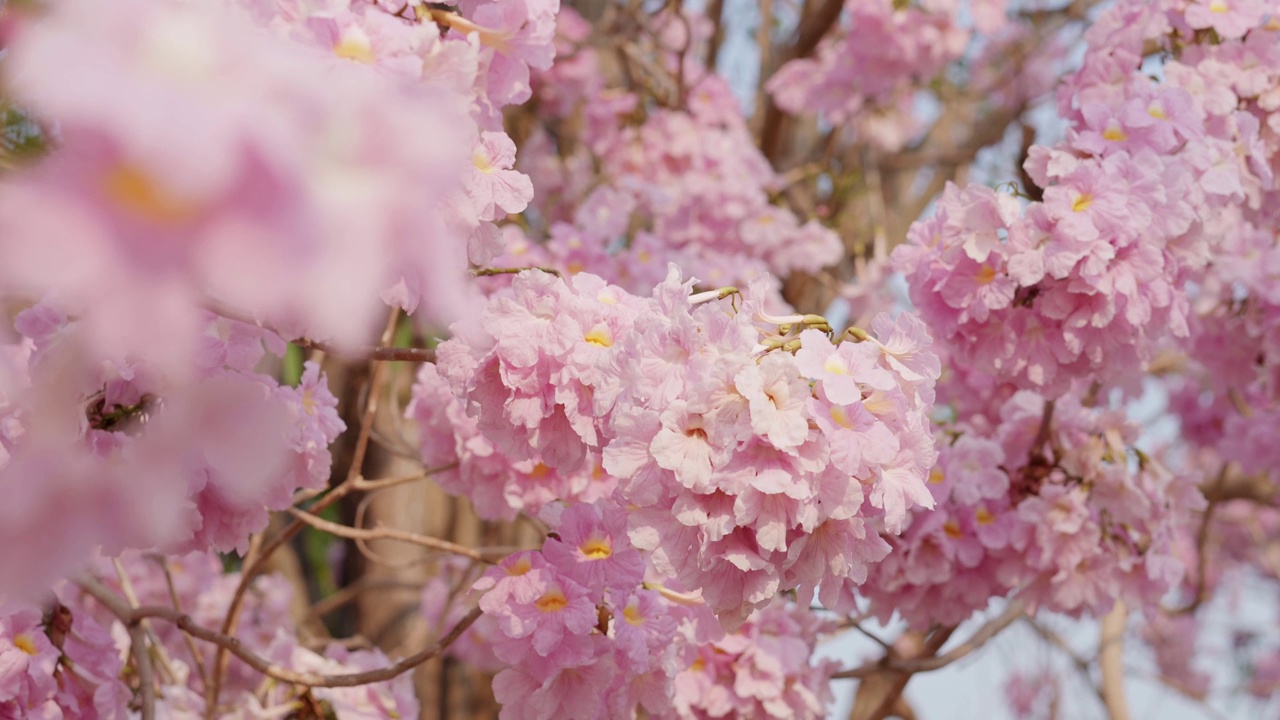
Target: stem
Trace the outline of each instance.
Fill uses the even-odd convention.
[[[291,508],[288,512],[297,519],[317,529],[339,537],[364,540],[389,539],[409,543],[436,550],[462,556],[480,562],[491,564],[493,561],[480,552],[472,548],[436,538],[393,528],[374,528],[370,529],[354,528],[326,520],[307,512]]]
[[[479,606],[475,607],[436,642],[420,651],[384,668],[353,673],[329,674],[296,671],[279,667],[245,647],[239,639],[201,626],[189,616],[167,607],[151,606],[131,608],[100,581],[91,577],[78,579],[77,584],[87,593],[99,601],[133,632],[145,618],[153,618],[174,624],[178,628],[196,638],[216,645],[265,675],[279,681],[307,687],[352,687],[390,680],[439,655],[473,624],[482,614]],[[139,659],[139,674],[150,678],[150,666]],[[144,690],[144,718],[154,718],[154,688],[151,694],[151,715],[146,715],[145,702],[147,694]]]

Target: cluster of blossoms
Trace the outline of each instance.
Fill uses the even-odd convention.
[[[1256,538],[1273,536],[1280,524],[1280,515],[1270,502],[1278,477],[1274,429],[1280,418],[1280,258],[1275,229],[1280,222],[1280,187],[1275,177],[1280,161],[1280,23],[1265,2],[1233,2],[1222,5],[1227,12],[1206,12],[1205,4],[1164,8],[1167,13],[1151,23],[1156,31],[1175,38],[1197,38],[1198,42],[1184,42],[1163,65],[1166,79],[1190,93],[1206,118],[1204,142],[1214,156],[1219,175],[1235,191],[1234,202],[1213,207],[1202,222],[1214,238],[1214,254],[1192,297],[1191,342],[1165,348],[1163,384],[1185,443],[1170,449],[1174,460],[1201,481],[1212,504],[1199,526],[1187,530],[1183,556],[1190,571],[1181,591],[1181,607],[1194,609],[1213,594],[1226,592],[1247,577],[1249,567],[1267,577],[1273,567]],[[1192,614],[1153,616],[1149,633],[1162,673],[1199,691],[1208,687],[1207,677],[1186,660],[1199,630]],[[1236,652],[1252,654],[1249,689],[1262,698],[1275,693],[1280,654],[1273,647],[1252,648],[1239,645]],[[1220,171],[1237,164],[1243,169],[1237,175]]]
[[[589,25],[568,9],[559,15],[560,55],[567,57],[534,78],[540,124],[524,145],[521,163],[542,193],[535,221],[547,240],[534,243],[514,230],[499,265],[554,267],[569,274],[586,271],[635,293],[645,293],[664,279],[668,261],[715,286],[742,284],[771,276],[783,277],[796,270],[814,272],[839,261],[844,247],[835,233],[814,219],[803,223],[793,212],[771,201],[784,182],[756,147],[727,82],[691,60],[686,60],[687,107],[646,109],[635,94],[607,86],[597,51],[586,43]],[[654,53],[674,67],[678,49],[693,40],[681,28],[698,25],[669,19]],[[554,137],[549,128],[573,122],[576,130],[572,147]]]
[[[896,611],[914,625],[955,624],[986,607],[989,599],[1015,592],[1033,605],[1068,614],[1104,613],[1117,598],[1150,610],[1183,579],[1184,565],[1178,544],[1185,519],[1205,505],[1190,476],[1171,473],[1132,447],[1139,428],[1118,411],[1082,407],[1075,398],[1063,397],[1054,402],[1046,432],[1044,397],[1022,390],[986,414],[973,414],[940,430],[940,458],[928,484],[937,504],[930,513],[916,513],[901,537],[888,539],[894,550],[871,573],[861,592],[872,600],[872,611],[886,621]]]
[[[0,300],[21,309],[16,334],[0,333],[5,349],[0,378],[0,485],[10,497],[5,535],[9,548],[40,544],[42,553],[5,552],[0,589],[21,594],[45,587],[93,547],[240,550],[267,521],[267,510],[287,508],[296,489],[321,487],[329,477],[329,445],[343,429],[318,367],[309,366],[296,389],[263,373],[285,349],[284,339],[305,336],[359,345],[388,304],[441,323],[456,317],[467,295],[467,261],[483,262],[500,251],[496,219],[523,210],[533,194],[528,178],[512,170],[515,146],[501,130],[499,109],[529,97],[529,69],[550,66],[556,3],[495,0],[444,12],[415,3],[407,14],[362,0],[309,3],[254,1],[194,4],[159,0],[126,0],[104,15],[84,0],[56,0],[32,18],[16,12],[6,18],[5,92],[49,124],[55,152],[40,162],[6,174],[0,199]]]
[[[0,610],[0,657],[7,658],[0,673],[0,710],[6,717],[83,718],[87,720],[121,720],[131,716],[131,700],[139,679],[131,653],[129,632],[114,615],[76,587],[63,584],[45,604],[11,603]],[[204,626],[218,626],[241,579],[238,573],[225,574],[217,557],[206,552],[163,557],[127,551],[114,560],[96,556],[85,574],[142,606],[174,607]],[[261,675],[238,659],[232,659],[221,687],[218,717],[245,719],[282,716],[291,712],[323,709],[342,717],[414,717],[419,709],[408,677],[354,688],[315,688],[306,692],[286,683],[263,686]],[[348,651],[334,644],[321,654],[299,645],[289,613],[291,593],[288,583],[276,576],[265,576],[251,584],[241,616],[239,638],[243,647],[282,667],[300,671],[333,674],[351,673],[387,665],[379,651]],[[215,646],[189,644],[177,627],[157,621],[145,627],[156,643],[151,647],[157,679],[157,717],[195,720],[206,716],[206,683],[215,662]]]
[[[124,661],[109,630],[89,617],[80,617],[59,607],[53,612],[46,612],[39,605],[9,602],[0,608],[0,684],[0,713],[6,717],[83,718],[90,720],[122,720],[127,717],[127,705],[132,693],[121,679]]]
[[[627,542],[626,513],[618,506],[602,503],[559,506],[542,514],[554,530],[539,551],[518,552],[484,574],[469,591],[485,613],[449,651],[470,664],[496,672],[494,694],[504,705],[502,717],[520,719],[634,717],[640,707],[650,717],[685,718],[726,717],[820,718],[830,700],[829,679],[836,663],[809,664],[819,637],[833,628],[803,607],[778,599],[754,612],[736,631],[728,634],[697,595],[674,592],[655,580],[646,583],[646,556]],[[430,582],[424,592],[423,612],[434,622],[457,619],[465,602],[448,607],[449,579]]]
[[[269,510],[289,507],[296,488],[319,488],[328,481],[331,461],[328,447],[345,428],[318,366],[308,362],[296,387],[280,384],[274,377],[254,370],[269,350],[282,355],[285,341],[259,327],[208,314],[191,374],[174,376],[148,360],[129,354],[99,355],[96,367],[75,367],[92,341],[85,336],[93,331],[47,301],[19,313],[16,323],[24,341],[14,347],[24,361],[0,407],[0,481],[6,489],[4,541],[11,550],[0,561],[5,591],[24,594],[44,588],[97,545],[112,553],[131,547],[158,547],[168,551],[245,549],[250,535],[266,528]]]
[[[1056,65],[1065,52],[1055,39],[1031,52],[1026,46],[1036,35],[1035,23],[1023,15],[1009,16],[1009,0],[926,0],[922,2],[896,2],[892,0],[846,0],[839,31],[823,38],[813,56],[789,60],[769,79],[766,88],[778,108],[792,115],[818,115],[822,120],[852,133],[860,142],[884,152],[901,151],[927,127],[919,103],[923,95],[943,100],[937,89],[963,76],[968,87],[989,97],[994,108],[1017,109],[1052,88],[1057,78]]]
[[[886,0],[845,0],[843,31],[824,40],[813,58],[800,58],[787,63],[770,78],[767,88],[779,108],[796,115],[817,113],[833,124],[853,126],[860,137],[890,151],[902,148],[918,130],[915,108],[915,92],[941,73],[948,64],[960,58],[969,44],[972,31],[958,24],[961,3],[956,0],[935,0],[917,5]],[[1005,24],[1004,0],[983,0],[972,3],[976,21],[983,32],[994,32]]]
[[[583,273],[567,281],[531,270],[515,278],[510,293],[493,297],[477,323],[455,324],[455,337],[438,347],[439,375],[423,373],[415,409],[433,428],[460,416],[459,408],[436,401],[442,376],[475,420],[426,445],[429,465],[450,464],[483,477],[484,459],[468,455],[500,453],[509,462],[535,462],[549,472],[578,473],[600,461],[614,501],[630,509],[629,542],[649,552],[656,572],[687,591],[697,591],[729,627],[783,590],[797,589],[806,603],[819,587],[828,606],[851,606],[851,590],[888,548],[878,531],[898,532],[911,506],[933,504],[924,482],[936,454],[926,425],[939,368],[922,325],[911,315],[876,318],[873,338],[859,330],[850,341],[834,344],[817,317],[771,318],[759,309],[765,295],[758,286],[747,292],[740,312],[718,290],[696,295],[675,269],[647,300]],[[454,487],[477,490],[478,505],[492,507],[496,498],[511,498],[518,508],[546,502],[546,487],[498,476],[484,483],[457,482]],[[756,322],[782,323],[767,333]]]
[[[1162,82],[1142,72],[1144,42],[1185,43],[1181,15],[1166,4],[1123,3],[1102,16],[1086,35],[1090,48],[1082,68],[1059,89],[1059,111],[1072,123],[1066,139],[1055,147],[1033,147],[1025,167],[1039,197],[1023,207],[1015,198],[980,187],[947,188],[933,217],[912,227],[910,245],[895,252],[895,266],[908,277],[913,299],[932,328],[964,358],[991,370],[996,380],[1060,396],[1076,378],[1106,377],[1109,382],[1131,379],[1167,333],[1186,338],[1191,305],[1186,286],[1203,275],[1211,247],[1236,231],[1220,223],[1224,209],[1251,204],[1274,182],[1256,114],[1239,106],[1229,78],[1224,83],[1182,61],[1168,61]],[[1263,56],[1274,55],[1275,32],[1261,29],[1261,9],[1240,4],[1222,20],[1245,21],[1258,28],[1244,40],[1226,24],[1217,30],[1225,42],[1211,51]],[[1194,45],[1180,51],[1188,61],[1204,50]],[[1241,83],[1266,79],[1265,70],[1237,79]]]

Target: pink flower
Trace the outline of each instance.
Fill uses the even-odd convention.
[[[1189,26],[1198,29],[1213,28],[1223,40],[1242,38],[1247,32],[1260,24],[1266,12],[1266,5],[1258,0],[1195,0],[1187,7],[1185,17]]]
[[[862,385],[881,390],[888,390],[894,387],[893,378],[877,364],[879,354],[874,344],[846,342],[834,346],[828,337],[820,331],[809,329],[800,334],[801,346],[795,355],[795,366],[808,377],[819,382],[822,391],[833,403],[845,405],[862,400]]]
[[[604,639],[596,638],[596,654],[588,662],[570,666],[559,666],[547,663],[524,664],[502,671],[494,680],[493,688],[495,697],[503,706],[499,716],[503,720],[590,720],[605,716],[608,693],[617,672],[616,666],[603,651]]]
[[[599,595],[607,589],[623,592],[629,591],[640,585],[644,574],[644,560],[639,552],[631,546],[626,533],[626,514],[617,505],[605,503],[571,505],[561,514],[555,531],[558,538],[548,538],[543,547],[543,555],[549,563],[566,576]]]
[[[1004,460],[1004,455],[999,445],[992,441],[967,435],[954,442],[945,454],[945,473],[952,482],[951,496],[961,503],[968,505],[976,504],[981,499],[1002,497],[1010,487],[1008,477],[1000,467]]]
[[[0,703],[11,702],[22,708],[34,708],[46,700],[58,688],[54,673],[57,668],[61,652],[53,646],[41,625],[41,611],[36,608],[19,608],[11,605],[0,619]]]
[[[591,644],[588,634],[597,622],[596,610],[588,589],[548,567],[533,568],[530,553],[525,553],[501,567],[490,570],[473,588],[485,592],[481,599],[481,609],[494,617],[506,638],[495,641],[498,655],[516,664],[532,653],[557,667],[568,667],[582,664],[591,656]]]
[[[501,132],[483,132],[473,154],[474,171],[467,180],[467,192],[481,220],[489,221],[498,220],[503,214],[523,212],[533,194],[533,189],[528,176],[511,169],[514,165],[516,149],[514,144],[506,134]]]
[[[708,492],[712,487],[712,470],[722,452],[709,443],[702,416],[691,413],[681,401],[673,404],[662,415],[662,427],[654,437],[650,446],[650,451],[657,465],[673,472],[678,482],[694,492]]]
[[[790,355],[771,354],[740,371],[734,378],[735,386],[748,400],[753,430],[757,434],[765,437],[776,448],[786,450],[797,446],[807,439],[809,428],[803,410],[811,395],[808,382],[798,374],[796,364]]]
[[[657,667],[672,644],[676,631],[676,618],[667,612],[666,604],[657,591],[640,589],[629,595],[613,595],[613,617],[610,627],[611,634],[630,672],[639,675]]]

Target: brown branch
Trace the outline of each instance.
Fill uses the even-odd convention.
[[[1052,417],[1056,404],[1056,400],[1052,399],[1047,399],[1044,404],[1043,415],[1036,435],[1032,442],[1031,451],[1033,457],[1043,457],[1043,445],[1050,440],[1052,425]]]
[[[159,565],[164,575],[171,602],[175,611],[182,613],[183,611],[170,568],[166,557],[162,555],[156,555],[151,558]],[[184,640],[192,656],[198,674],[203,685],[207,685],[209,681],[208,675],[202,657],[190,635],[183,634]]]
[[[382,362],[371,362],[371,377],[368,384],[365,405],[355,447],[345,480],[313,505],[310,510],[318,513],[353,490],[356,482],[361,476],[381,387],[388,365]],[[242,569],[240,581],[236,588],[220,631],[222,635],[229,636],[234,633],[249,585],[265,568],[268,560],[277,549],[297,535],[305,524],[297,518],[270,542],[264,543],[252,562]],[[206,690],[207,717],[211,720],[217,704],[219,690],[228,665],[228,648],[219,645],[215,658],[211,682]],[[386,349],[390,347],[400,315],[400,308],[392,308],[380,340],[380,347]]]
[[[148,652],[146,638],[147,632],[139,622],[127,626],[131,643],[131,650],[137,670],[141,700],[140,712],[142,720],[154,720],[156,699],[151,659]]]
[[[773,13],[773,0],[758,0],[759,25],[756,29],[756,41],[759,66],[761,70],[757,79],[755,97],[755,108],[764,107],[767,101],[766,83],[769,79],[764,70],[771,66],[772,39],[770,30]]]
[[[887,670],[911,674],[936,670],[946,666],[972,653],[1025,614],[1026,608],[1025,600],[1015,599],[1010,601],[1004,612],[984,625],[965,642],[942,655],[931,654],[915,659],[894,659],[886,656],[880,660],[851,669],[838,672],[832,675],[831,679],[864,678]],[[931,635],[930,642],[935,639]]]
[[[356,479],[354,483],[354,490],[369,491],[379,490],[428,478],[438,473],[453,470],[459,468],[459,463],[455,462],[441,466],[423,470],[422,472],[404,476],[369,480],[362,477]]]
[[[291,342],[304,349],[317,350],[351,359],[366,361],[435,363],[436,359],[436,350],[427,348],[371,347],[341,347],[300,337]]]
[[[794,42],[778,59],[778,67],[789,61],[806,57],[814,52],[822,38],[834,27],[839,18],[844,5],[844,0],[826,0],[811,14],[806,14],[797,29]],[[783,131],[785,115],[768,97],[763,107],[764,117],[761,127],[759,145],[762,153],[772,162],[776,163],[782,147]],[[760,67],[761,77],[771,76],[773,68]]]
[[[715,71],[717,66],[719,50],[724,38],[723,18],[724,0],[711,0],[707,9],[706,16],[713,24],[713,30],[709,38],[704,59],[704,64],[709,71]]]
[[[439,655],[473,624],[481,614],[480,607],[475,607],[436,642],[420,651],[384,668],[353,673],[329,674],[296,671],[280,667],[251,651],[237,638],[201,626],[189,616],[167,607],[151,606],[131,608],[104,584],[92,577],[84,577],[77,581],[78,586],[105,606],[132,632],[144,619],[154,618],[168,622],[196,638],[215,645],[238,658],[254,669],[275,680],[307,687],[352,687],[390,680]]]
[[[1129,720],[1130,715],[1125,695],[1124,681],[1125,675],[1123,663],[1123,640],[1127,618],[1127,610],[1122,601],[1117,601],[1114,608],[1102,619],[1099,656],[1102,683],[1101,688],[1103,698],[1110,720]]]
[[[1208,598],[1209,593],[1207,580],[1208,568],[1208,543],[1212,518],[1217,505],[1216,501],[1210,500],[1203,514],[1198,528],[1196,541],[1197,555],[1197,573],[1194,596],[1188,605],[1178,608],[1165,610],[1170,615],[1183,615],[1195,612]],[[1219,477],[1225,476],[1226,466],[1224,465],[1223,470]]]
[[[317,529],[342,538],[366,540],[386,539],[404,542],[465,557],[480,562],[492,564],[492,560],[477,550],[441,539],[393,528],[378,527],[369,529],[355,528],[329,521],[299,509],[290,509],[288,514]]]
[[[390,347],[390,342],[386,337],[380,347],[362,346],[339,346],[302,337],[289,340],[294,344],[304,349],[316,350],[352,359],[368,361],[435,362],[435,350],[426,348],[400,348]],[[260,321],[250,314],[215,300],[205,300],[204,307],[207,311],[226,318],[265,329],[283,337],[288,337],[274,328]],[[398,317],[399,308],[395,308],[392,313]]]

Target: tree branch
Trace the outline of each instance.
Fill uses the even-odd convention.
[[[355,528],[329,521],[299,509],[289,509],[289,514],[316,529],[344,538],[365,540],[388,539],[409,543],[436,550],[462,556],[480,562],[492,564],[493,560],[475,549],[441,539],[393,528],[373,528],[369,529]]]
[[[153,669],[147,646],[146,638],[147,632],[140,623],[135,623],[128,626],[132,653],[138,674],[141,703],[140,713],[142,720],[155,720],[155,704],[156,700],[153,676]]]
[[[381,362],[371,362],[371,372],[365,403],[355,447],[345,480],[312,506],[311,512],[319,512],[352,491],[357,480],[361,477],[374,417],[376,414],[382,381],[388,366]],[[253,561],[242,569],[240,581],[234,593],[221,629],[221,635],[229,636],[234,632],[248,587],[263,570],[274,551],[297,535],[304,528],[304,523],[296,518],[287,528],[269,542],[263,544]],[[228,662],[228,648],[219,645],[212,671],[212,681],[206,690],[207,717],[211,720]],[[379,343],[382,349],[390,349],[400,314],[399,308],[392,308]]]
[[[190,617],[171,608],[159,606],[146,606],[131,608],[100,581],[91,577],[83,577],[76,582],[85,592],[95,598],[118,618],[133,633],[144,619],[153,618],[171,623],[193,637],[216,645],[268,677],[284,682],[307,687],[352,687],[390,680],[439,655],[473,624],[481,614],[480,607],[475,607],[436,642],[420,651],[384,668],[353,673],[329,674],[296,671],[276,665],[246,648],[239,639],[201,626]]]
[[[1123,602],[1117,601],[1114,607],[1102,620],[1099,656],[1101,674],[1102,694],[1110,720],[1129,720],[1130,716],[1124,689],[1123,640],[1127,618],[1127,610]]]
[[[832,679],[863,678],[889,670],[911,674],[936,670],[946,666],[966,656],[979,648],[1025,614],[1026,608],[1025,600],[1015,599],[1010,601],[1004,612],[984,625],[965,642],[942,655],[932,655],[915,659],[906,659],[896,660],[887,656],[879,660],[851,669],[838,672],[832,675]]]

